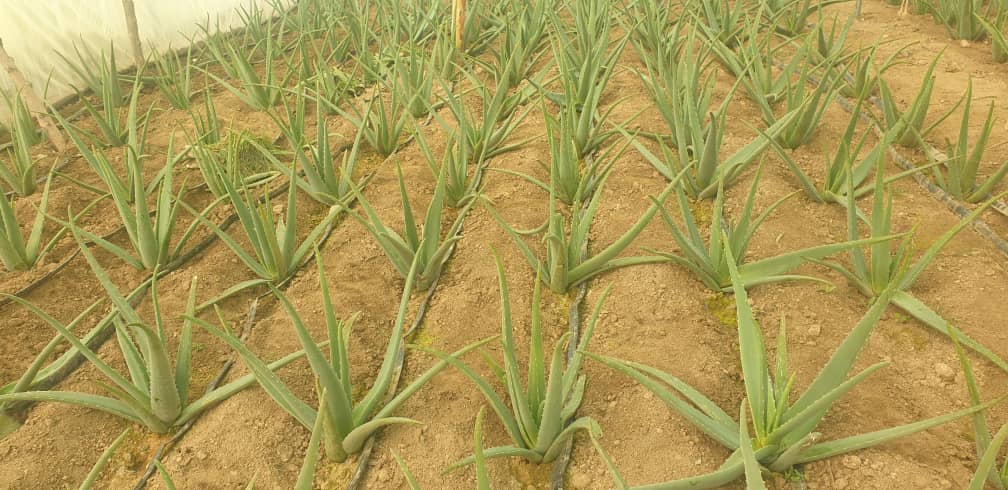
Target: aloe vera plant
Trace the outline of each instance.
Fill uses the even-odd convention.
[[[678,31],[686,22],[680,22],[671,15],[671,2],[667,0],[643,0],[627,4],[620,19],[625,31],[630,33],[630,41],[636,49],[641,57],[660,57],[675,49],[681,38]]]
[[[901,63],[897,58],[910,46],[905,46],[897,50],[887,58],[880,62],[876,59],[880,42],[876,42],[871,47],[859,49],[839,59],[834,67],[844,79],[839,89],[842,95],[856,99],[864,99],[878,92],[878,81],[883,73],[889,69]]]
[[[683,226],[679,225],[664,208],[660,209],[661,215],[680,250],[678,254],[658,252],[661,256],[688,269],[712,291],[731,292],[735,286],[734,280],[741,281],[740,286],[745,289],[762,284],[794,280],[810,280],[824,282],[816,277],[788,274],[811,259],[818,259],[877,241],[889,240],[891,236],[815,246],[749,262],[744,261],[750,241],[762,223],[782,204],[794,194],[779,199],[758,215],[753,215],[760,174],[759,169],[750,189],[741,215],[734,224],[724,217],[724,189],[720,187],[714,202],[707,241],[703,237],[701,227],[682,188],[676,190]],[[739,270],[736,275],[730,274],[730,266]],[[730,249],[731,254],[725,254],[725,248]],[[736,261],[730,264],[732,257]]]
[[[510,2],[493,2],[476,1],[467,3],[460,37],[462,50],[468,55],[475,57],[487,50],[497,38],[504,28],[506,17],[503,10],[510,6]]]
[[[354,187],[352,191],[364,212],[364,216],[350,209],[349,214],[363,225],[375,239],[403,278],[406,279],[414,262],[418,264],[415,282],[417,291],[425,291],[431,287],[438,278],[457,241],[461,239],[460,231],[464,220],[475,200],[471,200],[466,206],[459,211],[455,220],[448,230],[446,236],[442,239],[441,232],[446,196],[445,170],[440,173],[431,201],[428,206],[422,228],[418,228],[406,190],[401,167],[396,165],[404,224],[403,236],[386,226],[358,189]]]
[[[192,81],[192,75],[194,66],[193,57],[193,47],[191,43],[183,54],[169,47],[163,54],[154,58],[156,73],[152,78],[162,94],[175,109],[187,110],[190,106],[190,100],[193,94]]]
[[[777,119],[768,129],[762,131],[750,142],[725,159],[720,158],[720,149],[724,135],[727,112],[724,105],[718,114],[710,113],[708,124],[703,124],[696,116],[700,115],[689,110],[684,116],[687,126],[675,126],[672,139],[676,152],[660,137],[659,144],[663,156],[659,157],[629,134],[620,129],[624,136],[631,139],[635,148],[656,170],[669,180],[683,174],[683,188],[691,197],[707,199],[716,195],[719,186],[730,186],[744,170],[754,163],[767,148],[775,144],[774,140],[793,124],[801,114],[799,110],[794,110]]]
[[[815,67],[806,61],[803,65],[797,79],[790,83],[784,97],[784,107],[788,114],[793,113],[797,115],[790,124],[784,127],[775,140],[785,149],[795,149],[811,141],[815,135],[826,112],[839,93],[840,77],[822,77],[814,87],[809,86],[808,81]]]
[[[440,180],[444,174],[446,204],[453,208],[459,208],[467,205],[479,194],[487,164],[475,161],[471,149],[463,136],[454,131],[447,134],[446,138],[445,151],[440,161],[435,157],[419,127],[415,127],[415,139],[433,174]]]
[[[464,141],[473,164],[478,166],[483,165],[490,159],[521,147],[526,141],[509,142],[508,139],[517,127],[527,116],[532,108],[523,111],[516,109],[525,98],[524,92],[509,93],[498,90],[493,90],[484,82],[465,71],[465,75],[471,83],[481,102],[480,107],[474,109],[466,106],[459,95],[453,93],[450,87],[443,82],[444,94],[441,98],[454,119],[454,125],[435,112],[434,117],[446,132],[456,132]]]
[[[290,69],[283,79],[278,79],[274,66],[274,61],[280,52],[272,35],[267,35],[254,45],[252,49],[239,48],[230,43],[224,43],[226,51],[222,58],[218,60],[232,77],[241,81],[241,87],[236,86],[208,71],[203,72],[219,83],[245,104],[257,110],[266,111],[276,105],[283,92],[283,88],[296,71]],[[255,68],[254,58],[258,55],[264,58],[263,64],[264,68],[263,75],[259,75]]]
[[[61,116],[57,111],[53,111],[56,117],[69,134],[73,135],[76,131],[80,131],[90,139],[108,147],[122,146],[130,142],[141,129],[145,132],[147,123],[154,107],[150,107],[146,113],[138,113],[138,107],[141,87],[141,78],[137,77],[134,81],[127,108],[123,110],[119,107],[120,103],[113,104],[114,97],[109,96],[102,99],[103,108],[100,112],[85,96],[80,98],[85,109],[97,125],[101,135],[92,134],[78,129]]]
[[[815,13],[821,14],[823,8],[831,5],[846,2],[850,0],[832,0],[818,1],[814,3],[810,0],[761,0],[760,4],[765,18],[771,23],[774,30],[788,37],[794,37],[804,32],[810,23],[809,19]]]
[[[711,39],[716,40],[728,47],[734,49],[745,37],[743,33],[746,24],[744,20],[748,11],[746,3],[738,0],[715,0],[711,1],[691,0],[688,4],[686,12],[694,18],[697,26],[705,31]]]
[[[997,433],[992,434],[986,419],[986,411],[982,410],[971,415],[978,461],[977,468],[967,490],[983,490],[988,482],[994,489],[1003,490],[1008,487],[1008,458],[998,467],[998,457],[1008,441],[1008,424],[1003,425]],[[970,400],[973,406],[983,406],[981,395],[972,365],[964,350],[961,346],[954,331],[949,333],[955,347],[965,379]]]
[[[531,318],[530,351],[527,367],[527,384],[523,383],[520,364],[517,357],[509,293],[502,262],[496,257],[501,301],[501,339],[504,356],[503,368],[494,367],[500,382],[506,387],[506,398],[502,398],[491,386],[489,382],[463,362],[449,355],[425,348],[417,348],[438,356],[451,364],[474,382],[504,426],[511,440],[511,444],[483,450],[450,466],[448,471],[477,462],[477,458],[520,457],[533,463],[549,463],[556,459],[567,442],[580,430],[599,435],[601,430],[596,422],[589,417],[574,418],[583,396],[586,379],[580,372],[584,351],[589,343],[604,301],[611,289],[607,289],[597,302],[583,335],[578,342],[578,350],[564,366],[564,349],[570,334],[565,334],[557,341],[547,362],[543,342],[541,304],[541,282],[537,280],[533,292]]]
[[[553,50],[557,64],[563,93],[551,97],[562,106],[559,118],[566,119],[565,126],[570,128],[579,157],[584,157],[595,153],[617,131],[603,128],[604,124],[619,103],[612,103],[606,111],[600,108],[602,95],[617,67],[617,62],[630,38],[629,34],[623,35],[610,50],[609,39],[612,25],[609,3],[605,2],[594,15],[604,19],[590,24],[596,24],[591,32],[577,31],[572,35],[565,34],[563,25],[554,27]],[[579,26],[590,22],[579,17]],[[553,14],[554,24],[561,23]],[[579,10],[588,10],[583,5]]]
[[[76,60],[71,60],[58,53],[68,67],[75,73],[76,77],[84,82],[94,95],[98,97],[106,109],[120,107],[124,101],[124,96],[120,84],[119,68],[116,59],[115,46],[110,42],[108,50],[101,49],[98,54],[91,52],[82,53],[78,46],[74,46]]]
[[[549,193],[552,188],[557,199],[568,205],[589,201],[605,179],[617,161],[624,153],[630,142],[629,138],[620,146],[610,145],[605,151],[590,158],[580,158],[573,138],[569,137],[570,131],[567,119],[558,120],[545,112],[546,129],[550,147],[550,163],[548,169],[550,177],[548,184],[529,175],[498,168],[500,172],[518,175]]]
[[[394,90],[406,95],[406,99],[403,103],[408,114],[415,119],[426,116],[432,107],[434,80],[437,69],[434,58],[426,55],[420,45],[411,44],[404,47],[402,52],[396,57],[392,66],[390,76],[394,77]]]
[[[909,147],[916,147],[922,145],[924,140],[936,126],[949,117],[958,107],[964,99],[953,105],[950,109],[929,125],[925,125],[925,119],[929,110],[935,81],[934,70],[941,55],[939,54],[928,67],[918,93],[906,109],[900,110],[897,106],[895,98],[885,81],[879,76],[878,82],[883,115],[883,123],[887,129],[897,129],[899,133],[895,140],[898,144]]]
[[[812,28],[808,41],[813,47],[809,53],[820,62],[827,62],[840,60],[845,56],[847,39],[852,25],[857,19],[857,15],[850,15],[844,23],[840,24],[838,15],[832,18],[830,23],[826,22],[822,8],[818,12],[818,21]]]
[[[738,324],[740,357],[746,397],[741,407],[739,421],[733,419],[709,398],[671,374],[643,364],[590,353],[588,357],[630,377],[651,391],[677,413],[732,453],[718,469],[710,473],[662,483],[629,488],[715,488],[745,477],[747,488],[765,488],[762,478],[762,471],[782,473],[798,465],[855,451],[919,432],[980,411],[993,403],[954,412],[899,426],[830,441],[820,441],[821,435],[816,430],[834,403],[887,363],[876,363],[848,378],[859,355],[898,287],[892,286],[884,290],[839,346],[804,392],[794,393],[796,373],[789,371],[785,325],[782,321],[778,336],[774,362],[770,362],[760,325],[754,317],[732,250],[724,239],[724,252],[727,256],[734,291]],[[617,482],[626,481],[617,474]],[[752,432],[747,426],[751,420]]]
[[[443,4],[438,2],[425,2],[421,0],[408,0],[403,2],[378,2],[379,19],[386,21],[383,31],[395,33],[397,39],[404,43],[417,45],[425,43],[435,36],[442,21],[448,16]]]
[[[734,49],[713,38],[713,33],[706,32],[710,48],[730,74],[736,77],[748,96],[759,107],[763,118],[768,124],[775,120],[773,108],[777,103],[787,98],[789,92],[793,87],[792,79],[799,76],[801,68],[807,61],[809,54],[806,46],[800,46],[783,67],[779,68],[774,66],[774,60],[780,51],[789,46],[775,44],[775,33],[771,30],[763,32],[758,22],[749,22],[744,31],[744,40]]]
[[[192,148],[192,153],[205,183],[210,191],[217,197],[228,196],[227,184],[236,187],[246,186],[254,187],[269,181],[276,173],[270,165],[276,158],[272,153],[273,149],[267,147],[267,143],[246,132],[231,132],[220,144],[212,146],[197,142]]]
[[[20,133],[27,144],[27,147],[32,147],[42,141],[42,135],[37,126],[36,127],[35,117],[29,109],[20,92],[17,92],[12,95],[2,94],[8,109],[10,120],[5,123],[14,141],[14,133]]]
[[[37,190],[36,177],[36,169],[37,163],[31,153],[32,139],[38,137],[33,125],[27,129],[23,125],[11,124],[11,146],[6,150],[7,162],[0,162],[0,179],[13,191],[18,195],[24,197],[31,195]],[[0,193],[6,193],[1,189]]]
[[[657,198],[652,198],[652,204],[630,229],[615,241],[590,256],[581,255],[587,248],[588,236],[602,193],[597,190],[586,203],[575,203],[571,210],[569,221],[558,207],[555,188],[551,187],[546,222],[532,233],[544,230],[545,254],[541,260],[521,237],[528,233],[512,228],[487,200],[487,209],[512,238],[521,253],[546,285],[555,293],[564,294],[572,288],[593,277],[617,268],[635,265],[664,262],[666,258],[656,255],[616,258],[622,251],[628,248],[662,206],[668,197],[679,184],[681,172],[662,192]],[[604,178],[599,185],[599,190],[604,184]]]
[[[68,135],[87,164],[99,177],[109,193],[121,198],[125,204],[133,204],[135,195],[133,191],[135,184],[134,180],[139,179],[142,188],[142,171],[146,148],[147,126],[138,124],[136,116],[136,100],[139,94],[139,86],[135,86],[129,109],[128,124],[118,144],[123,146],[123,159],[125,170],[125,175],[121,176],[106,154],[106,150],[91,147],[72,128],[71,124],[57,114],[57,118],[67,130]]]
[[[835,153],[830,154],[829,148],[824,148],[826,175],[820,186],[797,164],[788,152],[778,150],[778,153],[798,180],[800,186],[807,196],[818,202],[839,204],[845,206],[849,204],[847,197],[848,187],[848,173],[850,175],[854,198],[859,198],[875,190],[875,181],[867,181],[871,173],[885,157],[886,150],[892,143],[892,139],[899,129],[888,132],[867,152],[863,158],[859,156],[867,144],[871,131],[866,129],[859,138],[854,138],[861,116],[860,109],[863,104],[863,99],[859,99],[852,112],[847,126],[837,142]],[[883,179],[883,186],[893,182],[935,166],[937,162],[933,164],[903,171]]]
[[[504,26],[499,47],[490,46],[495,62],[495,68],[498,72],[497,80],[499,85],[496,90],[507,90],[516,86],[523,80],[530,77],[532,69],[542,56],[546,37],[549,31],[548,12],[553,2],[546,0],[518,0],[515,9]]]
[[[221,132],[220,123],[217,116],[216,107],[212,96],[209,91],[205,91],[204,95],[203,112],[194,111],[191,106],[189,110],[190,118],[193,123],[194,134],[190,138],[190,143],[195,146],[202,145],[213,145],[221,142]]]
[[[318,261],[318,271],[329,346],[328,358],[310,334],[301,316],[284,294],[274,288],[273,292],[283,306],[304,349],[320,393],[318,409],[313,408],[299,398],[253,353],[232,333],[197,319],[197,323],[232,347],[240,356],[263,388],[288,414],[319,437],[328,459],[340,462],[359,452],[370,437],[381,428],[390,425],[416,422],[410,419],[394,416],[395,411],[428,381],[448,365],[448,361],[440,361],[427,370],[386,402],[386,396],[395,379],[396,357],[402,355],[404,327],[412,287],[420,260],[415,260],[406,281],[395,321],[381,365],[373,383],[360,400],[356,400],[351,382],[351,367],[348,346],[350,331],[353,320],[342,321],[338,318],[329,293],[329,286],[323,266]],[[454,353],[449,359],[453,359],[485,344],[484,340],[468,346]]]
[[[978,172],[994,123],[993,112],[995,103],[991,101],[982,129],[970,148],[969,131],[972,100],[972,84],[971,80],[964,95],[963,112],[958,137],[954,143],[946,141],[946,152],[949,158],[940,165],[932,168],[932,175],[936,184],[958,200],[975,203],[985,200],[1008,173],[1008,161],[1003,164],[984,181],[978,181]],[[933,160],[934,156],[928,151],[928,156]]]
[[[7,271],[27,270],[34,266],[59,240],[65,232],[65,227],[47,241],[43,242],[43,233],[46,221],[46,215],[49,198],[49,191],[52,180],[52,174],[47,180],[42,193],[39,206],[27,236],[21,231],[21,224],[6,193],[0,192],[0,262]]]
[[[343,153],[341,163],[337,166],[329,142],[329,133],[321,104],[316,104],[317,116],[316,142],[312,145],[302,141],[304,130],[295,128],[293,132],[287,135],[287,139],[295,150],[294,154],[295,166],[291,167],[284,164],[265,148],[260,147],[263,155],[270,159],[279,170],[287,175],[288,179],[317,201],[328,206],[346,205],[355,198],[351,189],[355,186],[354,175],[363,133],[359,130],[351,147]],[[303,177],[295,173],[295,167],[299,167],[303,170]]]
[[[116,339],[123,356],[130,378],[125,377],[80,340],[64,325],[37,306],[26,300],[15,296],[6,297],[28,309],[53,328],[112,383],[104,386],[112,397],[85,393],[54,391],[31,391],[0,394],[0,402],[31,401],[68,403],[102,411],[141,425],[156,433],[165,433],[187,422],[226,398],[254,383],[256,379],[250,375],[239,378],[214,389],[190,402],[191,353],[193,346],[191,334],[193,320],[187,318],[183,323],[174,367],[169,353],[166,323],[157,293],[156,274],[151,285],[151,299],[154,310],[154,324],[146,322],[110,279],[87,248],[75,225],[71,222],[71,228],[84,256],[118,313],[114,320]],[[195,314],[196,278],[191,283],[185,314],[190,318]],[[274,363],[268,369],[276,369],[297,359],[303,353],[296,353]]]
[[[142,164],[138,162],[128,166],[127,171],[131,173],[126,183],[119,181],[109,186],[110,195],[127,234],[131,250],[120,246],[94,233],[82,229],[78,230],[79,234],[137,269],[153,271],[166,266],[177,258],[198,226],[198,221],[192,222],[173,246],[174,232],[184,193],[184,184],[177,194],[173,193],[173,169],[181,156],[174,153],[174,140],[172,136],[167,149],[167,156],[156,191],[156,198],[153,207],[148,207],[147,200],[148,192],[144,185],[142,173]],[[215,207],[215,201],[200,214],[205,215]],[[61,222],[65,227],[70,224]]]
[[[337,107],[333,108],[348,120],[362,133],[373,150],[380,155],[389,156],[399,148],[406,126],[412,119],[406,105],[406,101],[411,97],[402,92],[395,84],[389,85],[384,82],[378,82],[389,86],[390,97],[387,103],[379,91],[367,104],[363,111],[355,107],[349,112]]]
[[[848,282],[869,298],[877,298],[886,290],[895,287],[891,300],[894,305],[929,327],[944,335],[953,330],[962,343],[1002,369],[1008,372],[1008,364],[996,353],[972,339],[951,325],[936,312],[911,294],[910,290],[926,268],[953,238],[999,199],[1008,193],[994,197],[978,206],[954,226],[936,239],[915,261],[909,234],[893,251],[888,242],[878,242],[868,247],[868,255],[858,248],[850,249],[851,267],[836,262],[822,261],[819,262],[843,275]],[[871,217],[869,223],[869,237],[877,237],[891,235],[892,196],[886,197],[880,159],[876,173]],[[848,225],[848,238],[855,241],[859,238],[858,215],[853,192],[848,191],[847,217]],[[848,189],[854,188],[848,175]]]
[[[183,204],[197,220],[214,232],[242,262],[261,279],[272,284],[280,283],[291,277],[307,258],[314,244],[339,214],[341,210],[334,206],[299,243],[297,233],[297,226],[296,185],[290,185],[287,193],[286,216],[276,219],[268,193],[262,201],[254,198],[248,188],[244,186],[240,190],[227,180],[223,182],[229,201],[238,217],[251,248],[252,254],[220,227],[187,205]]]

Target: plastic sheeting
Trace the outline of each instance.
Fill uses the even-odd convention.
[[[97,53],[101,50],[107,51],[110,45],[115,46],[117,66],[122,69],[132,65],[125,19],[121,0],[0,0],[0,34],[4,47],[39,94],[52,103],[74,93],[73,85],[82,86],[64,59],[77,61],[75,46],[83,53]],[[152,47],[160,51],[185,47],[191,39],[198,39],[203,32],[198,25],[208,25],[226,30],[241,26],[240,8],[254,6],[268,14],[272,12],[266,0],[134,0],[140,39],[147,57]],[[14,88],[6,74],[0,71],[0,91],[10,95]],[[0,102],[0,125],[10,119],[5,103]]]

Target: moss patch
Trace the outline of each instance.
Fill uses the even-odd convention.
[[[738,328],[737,314],[735,301],[733,296],[722,294],[718,294],[708,298],[704,301],[707,311],[711,316],[721,326],[728,328]]]

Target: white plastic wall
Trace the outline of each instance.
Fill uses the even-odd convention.
[[[111,42],[115,47],[118,67],[123,69],[133,64],[121,0],[0,0],[0,36],[6,49],[30,83],[51,103],[73,93],[72,84],[81,85],[59,54],[76,61],[75,44],[84,53],[108,50]],[[170,48],[184,48],[190,38],[197,38],[201,31],[198,26],[210,20],[215,27],[219,18],[221,28],[226,30],[240,26],[239,8],[255,5],[269,15],[272,11],[267,0],[134,0],[140,37],[146,54],[152,45],[160,51]],[[0,92],[12,94],[12,84],[6,74],[0,71]],[[6,104],[0,102],[0,125],[10,119]]]

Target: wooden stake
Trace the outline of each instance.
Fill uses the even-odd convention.
[[[47,141],[58,151],[62,151],[66,145],[65,139],[46,109],[45,104],[18,68],[14,60],[4,49],[2,39],[0,39],[0,68],[7,73],[28,109],[34,116],[40,128],[46,136]]]
[[[464,51],[464,31],[466,16],[467,0],[454,0],[454,10],[453,14],[455,22],[455,34],[456,48],[460,53]]]
[[[139,35],[138,26],[133,0],[122,0],[123,8],[125,16],[127,31],[130,39],[133,58],[135,66],[139,69],[144,63],[144,58],[143,51]]]

